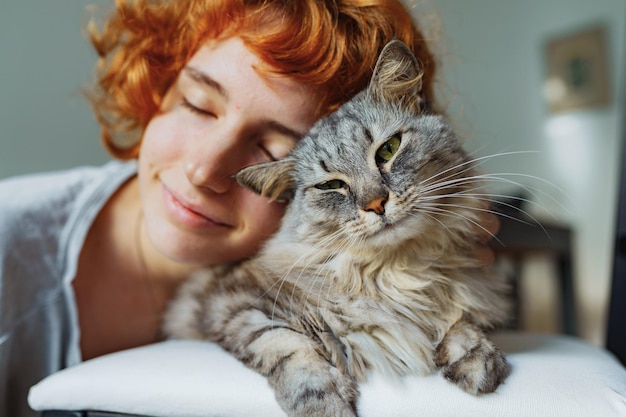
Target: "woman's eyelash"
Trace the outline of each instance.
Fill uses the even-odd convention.
[[[215,117],[214,113],[204,109],[198,107],[192,104],[190,101],[183,97],[181,101],[181,105],[185,108],[191,112],[199,115],[205,117]],[[275,157],[264,145],[259,145],[260,151],[266,156],[269,161],[276,161],[280,158]]]
[[[195,106],[185,98],[182,99],[182,104],[185,108],[194,113],[198,114],[202,116],[209,116],[213,117],[214,115],[212,112],[205,110]]]
[[[211,112],[198,107],[192,104],[190,101],[183,97],[181,101],[181,105],[186,109],[193,113],[197,114],[204,117],[215,117],[215,115]],[[276,161],[279,159],[273,155],[265,146],[259,145],[260,151],[267,157],[269,161]]]
[[[270,161],[277,161],[278,159],[265,147],[261,145],[259,145],[259,147],[262,153],[265,154]]]

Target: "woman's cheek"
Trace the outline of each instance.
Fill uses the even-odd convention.
[[[278,228],[286,207],[284,203],[273,202],[266,198],[258,195],[249,190],[245,190],[244,206],[247,217],[247,221],[251,228],[256,230],[263,236],[259,237],[264,240],[276,231]]]

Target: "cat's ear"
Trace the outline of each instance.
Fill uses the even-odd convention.
[[[295,181],[292,174],[295,164],[295,160],[288,157],[281,160],[251,166],[243,169],[234,176],[239,184],[247,188],[260,195],[267,197],[271,200],[285,202],[291,200],[295,191]]]
[[[380,54],[368,87],[369,94],[375,99],[387,102],[393,102],[402,101],[417,113],[421,113],[424,107],[424,99],[422,95],[422,81],[423,73],[416,58],[408,46],[402,41],[395,39],[385,45]]]

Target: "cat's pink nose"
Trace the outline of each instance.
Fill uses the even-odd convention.
[[[369,202],[365,207],[365,211],[372,211],[379,215],[384,215],[385,211],[384,207],[387,200],[384,198],[378,198]]]

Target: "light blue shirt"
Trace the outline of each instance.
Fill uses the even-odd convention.
[[[99,167],[82,167],[66,171],[22,176],[0,181],[0,417],[24,417],[37,415],[27,406],[27,396],[29,388],[47,375],[81,361],[77,310],[72,285],[76,272],[80,253],[89,228],[104,205],[118,188],[136,173],[136,163],[113,161]]]

